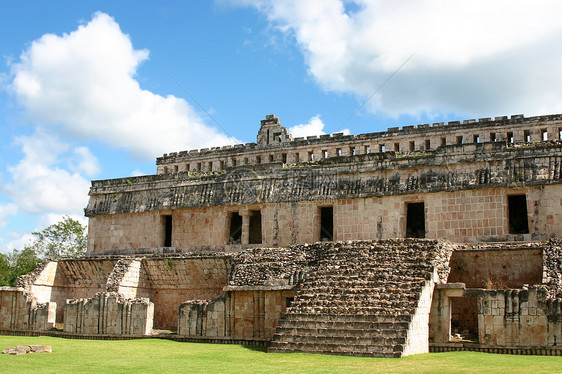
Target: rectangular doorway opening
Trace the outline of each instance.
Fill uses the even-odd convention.
[[[241,242],[242,230],[242,219],[241,215],[237,212],[233,212],[231,215],[230,220],[229,243],[232,244],[240,244]]]
[[[262,228],[261,215],[261,211],[257,210],[255,211],[250,211],[249,221],[249,244],[262,244]]]
[[[163,247],[171,247],[172,245],[172,215],[164,215],[163,217],[162,215],[163,229],[164,234],[163,239]]]
[[[425,210],[424,201],[419,203],[407,203],[406,232],[406,237],[411,238],[425,238]]]
[[[524,234],[529,233],[527,206],[526,195],[514,195],[508,196],[508,206],[509,226],[509,230],[510,234]]]
[[[320,238],[321,241],[333,241],[333,207],[321,207],[321,217]]]
[[[294,296],[292,297],[286,297],[285,300],[285,308],[289,308],[292,304],[294,301]]]
[[[477,297],[450,297],[451,305],[451,341],[465,341],[478,342],[478,312]]]

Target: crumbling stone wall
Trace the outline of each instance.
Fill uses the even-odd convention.
[[[337,158],[316,163],[286,167],[276,164],[253,168],[238,168],[219,175],[191,177],[181,173],[177,174],[157,175],[99,181],[93,181],[86,215],[90,217],[112,214],[137,213],[173,209],[251,204],[401,195],[487,188],[541,186],[559,183],[562,165],[562,143],[548,143],[523,147],[509,147],[501,143],[461,145],[446,150],[442,149],[426,154],[403,156],[376,154]]]
[[[178,307],[178,335],[197,337],[220,338],[232,338],[231,321],[231,313],[230,298],[226,295],[222,295],[217,298],[209,300],[190,300],[183,303]]]
[[[335,156],[293,163],[286,161],[256,165],[241,164],[214,174],[179,172],[92,182],[86,215],[90,217],[88,254],[133,253],[148,253],[166,247],[171,251],[206,249],[227,251],[250,247],[248,228],[252,211],[261,211],[261,246],[284,246],[320,240],[321,207],[333,207],[333,240],[366,240],[405,237],[407,233],[407,208],[409,203],[424,203],[420,219],[425,223],[421,237],[435,239],[439,238],[459,242],[479,242],[545,240],[562,232],[562,211],[559,197],[562,192],[562,142],[558,139],[562,125],[562,115],[528,119],[518,116],[464,123],[465,128],[435,126],[403,129],[401,133],[413,148],[405,152],[354,152],[346,154],[348,148],[371,148],[370,136],[354,138],[363,145],[346,146],[348,138],[334,137],[320,138],[318,146],[329,148],[319,151],[326,155],[341,142]],[[481,143],[479,134],[473,135],[472,142],[428,148],[425,138],[423,152],[416,149],[417,136],[433,133],[445,136],[453,128],[464,136],[464,130],[504,132],[513,140]],[[302,143],[285,139],[272,145],[271,129],[279,127],[276,117],[270,117],[258,148],[265,147],[283,159],[289,157],[281,148],[288,147],[297,152]],[[191,153],[169,155],[159,160],[159,164],[177,167],[175,163],[195,157],[221,157],[232,151],[232,147],[227,150],[215,149],[195,155]],[[510,226],[509,200],[513,195],[524,196],[518,214],[527,215],[525,229],[513,230]],[[229,235],[230,216],[234,214],[242,216],[242,233],[239,246],[231,245]],[[389,130],[389,134],[373,135],[378,141],[395,137],[395,130]],[[253,147],[235,150],[241,154],[252,153]]]
[[[223,293],[222,289],[227,283],[230,266],[229,257],[224,255],[212,257],[199,254],[156,258],[132,257],[95,257],[61,260],[49,262],[35,274],[26,278],[26,284],[30,293],[38,296],[38,301],[44,303],[49,302],[58,306],[57,321],[63,323],[66,311],[79,306],[67,307],[66,300],[97,300],[96,293],[105,292],[118,294],[121,299],[134,300],[138,298],[149,298],[156,306],[154,318],[155,328],[176,330],[178,306],[186,300],[195,298],[206,299],[216,297]]]
[[[506,243],[454,244],[435,240],[395,239],[378,241],[322,242],[275,248],[253,248],[222,254],[199,252],[186,254],[119,257],[92,257],[46,263],[36,272],[22,280],[30,291],[0,288],[0,329],[48,329],[54,326],[56,304],[50,298],[61,297],[56,288],[67,290],[62,317],[65,331],[72,333],[128,335],[149,334],[152,328],[168,329],[191,338],[257,341],[274,341],[272,351],[301,351],[361,355],[399,356],[427,351],[428,336],[435,342],[449,342],[451,319],[451,299],[472,297],[477,299],[479,336],[485,344],[544,344],[559,340],[560,302],[554,300],[561,277],[559,257],[560,242],[557,238],[544,243]],[[543,282],[547,284],[544,288],[514,291],[466,289],[464,284],[442,284],[460,274],[456,268],[450,269],[449,259],[453,250],[458,251],[454,255],[482,268],[478,271],[485,275],[491,269],[513,272],[512,277],[522,281],[531,274],[541,273],[536,265],[544,252]],[[525,337],[514,343],[513,336],[518,328],[526,334],[534,334],[544,340]],[[506,256],[526,265],[503,267]],[[33,289],[50,304],[43,304],[34,299]],[[72,297],[87,294],[93,289],[104,289],[91,297]],[[498,328],[500,317],[511,335]],[[470,259],[476,254],[482,254],[477,262]],[[471,272],[462,276],[475,277]]]
[[[451,326],[452,316],[451,304],[459,300],[470,298],[475,298],[477,303],[477,330],[473,339],[477,337],[477,342],[484,345],[518,347],[550,347],[559,345],[561,337],[561,309],[562,303],[560,298],[553,297],[551,290],[547,285],[528,286],[518,289],[497,289],[465,288],[464,283],[450,283],[437,286],[434,294],[430,320],[430,341],[436,343],[446,343],[450,341],[452,336]]]
[[[178,313],[178,334],[192,337],[205,338],[214,338],[253,341],[270,341],[273,337],[277,326],[286,308],[288,301],[293,299],[295,291],[290,289],[270,290],[251,289],[251,287],[229,287],[230,291],[220,297],[210,300],[190,300],[180,305]]]
[[[18,283],[35,297],[37,298],[38,302],[42,303],[50,301],[53,294],[53,287],[57,273],[58,266],[58,262],[54,261],[46,261],[41,264],[32,272],[19,278]]]
[[[152,330],[154,310],[154,305],[148,298],[128,299],[123,299],[118,294],[112,293],[101,292],[90,298],[70,299],[66,301],[65,305],[64,320],[64,331],[73,333],[88,334],[133,335],[149,335]]]
[[[301,243],[311,243],[320,240],[320,207],[333,205],[334,223],[334,240],[362,240],[387,239],[406,236],[407,203],[423,202],[425,206],[425,216],[426,238],[436,239],[441,238],[457,242],[490,242],[510,240],[545,240],[562,232],[562,211],[559,198],[562,194],[562,185],[553,184],[539,188],[484,188],[471,190],[364,198],[327,199],[320,201],[309,201],[201,208],[177,209],[170,211],[172,218],[172,246],[183,251],[204,248],[208,250],[225,251],[239,250],[243,247],[253,247],[247,244],[234,246],[228,244],[229,213],[261,210],[262,242],[261,246],[277,245],[286,246]],[[142,224],[132,230],[126,244],[111,229],[121,219],[134,223],[137,213],[96,216],[94,226],[90,226],[90,232],[104,232],[104,239],[96,234],[96,253],[119,253],[121,248],[129,248],[129,244],[136,248],[146,248],[145,254],[151,252],[150,243],[139,233],[147,228]],[[526,193],[529,216],[529,233],[522,235],[509,234],[508,195]]]
[[[266,120],[262,120],[256,143],[241,144],[170,153],[157,158],[157,174],[186,172],[192,175],[218,173],[240,165],[247,166],[275,162],[294,164],[327,158],[375,153],[394,152],[400,154],[426,152],[437,148],[460,144],[490,142],[500,142],[512,144],[531,144],[555,140],[560,140],[562,115],[543,116],[526,118],[522,115],[504,116],[492,118],[471,119],[463,121],[452,121],[448,123],[421,124],[417,126],[394,127],[382,132],[353,135],[345,135],[341,133],[293,139],[275,115],[267,115]]]
[[[448,279],[449,283],[463,282],[468,288],[521,288],[524,284],[533,285],[542,284],[543,268],[543,248],[545,243],[536,243],[509,243],[492,243],[461,246],[453,253],[450,264],[451,272]]]
[[[187,301],[178,308],[178,333],[183,335],[213,338],[217,337],[241,340],[271,340],[282,315],[295,294],[295,289],[317,264],[320,247],[304,245],[285,248],[254,248],[232,254],[232,265],[227,285],[222,289],[227,293],[212,300],[196,299]]]
[[[537,285],[542,283],[543,269],[543,249],[546,243],[526,242],[528,243],[486,243],[467,245],[461,245],[453,254],[450,265],[452,270],[447,282],[454,283],[462,282],[469,288],[505,289],[512,288],[520,288],[526,285]],[[478,310],[476,297],[454,297],[446,308],[451,308],[451,334],[461,333],[464,338],[474,339],[478,334]]]
[[[554,299],[550,298],[547,290],[543,287],[532,287],[528,289],[496,290],[483,290],[479,292],[478,300],[479,340],[481,344],[516,346],[548,346],[559,345],[562,340],[561,305],[560,299]]]
[[[43,303],[38,303],[36,298],[35,298],[22,288],[12,287],[0,287],[0,329],[10,330],[25,329],[41,331],[48,330],[54,327],[56,314],[56,303],[51,302]]]
[[[227,284],[230,263],[227,257],[221,256],[214,258],[206,256],[188,258],[173,257],[154,259],[147,258],[142,260],[136,297],[147,297],[155,304],[154,327],[160,329],[177,330],[177,316],[178,306],[187,300],[198,299],[206,300],[217,297],[223,294],[223,289]]]
[[[253,289],[246,290],[239,288],[238,290],[230,292],[233,322],[232,329],[233,337],[237,339],[270,341],[272,338],[282,316],[286,309],[287,299],[291,299],[295,296],[295,291],[282,289],[274,290]]]
[[[446,343],[450,341],[451,335],[452,298],[458,299],[464,296],[465,285],[461,283],[448,283],[446,284],[438,284],[434,289],[429,321],[429,332],[428,341],[432,343]]]
[[[118,260],[108,278],[106,284],[106,292],[116,292],[128,299],[134,299],[137,295],[137,290],[139,282],[141,262],[133,258],[126,257]]]
[[[414,354],[429,352],[429,323],[431,304],[435,282],[439,277],[435,274],[427,283],[426,281],[419,294],[419,299],[416,308],[412,314],[411,320],[409,324],[403,351],[401,355],[406,356]]]
[[[436,241],[411,239],[407,240],[394,240],[328,243],[316,243],[311,246],[318,249],[318,262],[314,269],[308,273],[277,330],[269,351],[280,352],[304,352],[385,357],[396,357],[428,351],[428,325],[431,300],[434,284],[446,280],[449,271],[448,264],[454,245]]]
[[[39,303],[54,302],[57,306],[57,322],[63,322],[64,314],[64,307],[66,299],[93,297],[96,293],[106,291],[106,284],[108,277],[111,273],[117,260],[112,258],[96,259],[77,258],[79,259],[63,259],[49,262],[42,267],[38,272],[34,273],[32,278],[27,279],[27,288],[30,293],[36,297]]]
[[[543,252],[543,274],[542,283],[547,285],[551,298],[557,297],[562,299],[562,240],[553,237],[544,247]]]

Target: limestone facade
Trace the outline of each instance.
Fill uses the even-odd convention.
[[[518,116],[438,126],[421,127],[353,136],[324,136],[306,144],[324,149],[326,157],[294,160],[288,154],[300,149],[302,140],[292,138],[273,116],[262,122],[258,144],[166,155],[156,161],[159,169],[157,175],[97,181],[93,181],[86,215],[90,218],[88,252],[92,254],[121,254],[159,251],[179,252],[197,249],[229,251],[256,246],[282,246],[326,240],[371,240],[413,236],[462,242],[477,242],[545,240],[562,232],[562,201],[561,197],[562,145],[560,138],[562,115],[525,118]],[[195,172],[180,169],[178,162],[199,162],[203,156],[225,165],[219,172]],[[397,140],[396,135],[414,143],[414,148],[401,152],[382,150],[374,146],[374,139]],[[232,153],[250,157],[257,150],[271,153],[272,157],[261,156],[263,162],[233,163],[218,160],[223,156]],[[416,143],[427,143],[429,135],[447,139],[443,145],[417,148]],[[370,146],[355,144],[360,139],[364,145],[367,138],[371,140]],[[462,137],[463,141],[453,142],[447,140]],[[356,152],[346,153],[349,148],[355,148]],[[164,164],[168,171],[159,170]]]
[[[295,164],[311,162],[329,158],[377,153],[400,154],[421,153],[452,145],[497,142],[513,144],[527,144],[562,140],[561,115],[555,115],[526,118],[522,115],[503,116],[492,118],[471,119],[463,121],[454,121],[446,123],[423,124],[415,126],[394,127],[382,132],[354,135],[345,135],[341,133],[293,139],[275,115],[268,115],[262,122],[256,143],[250,143],[170,153],[157,159],[157,174],[187,172],[193,175],[222,172],[233,167],[265,164],[276,162]]]
[[[451,335],[451,304],[455,299],[472,298],[477,299],[478,335],[478,342],[483,345],[505,346],[542,347],[558,347],[562,337],[560,299],[553,299],[548,296],[548,291],[540,287],[500,290],[476,289],[465,288],[463,283],[453,283],[445,285],[440,285],[434,294],[430,324],[431,328],[430,341],[437,343],[449,342]]]
[[[385,239],[407,236],[407,210],[409,204],[420,203],[424,204],[425,237],[432,239],[443,238],[457,242],[477,242],[527,240],[545,240],[562,232],[562,185],[556,184],[539,187],[513,187],[476,189],[472,190],[351,199],[329,199],[318,201],[302,201],[290,203],[278,203],[182,209],[137,213],[109,214],[90,218],[89,238],[89,251],[93,254],[122,254],[151,251],[151,248],[162,248],[164,239],[161,216],[172,216],[172,235],[170,248],[175,251],[199,249],[230,251],[244,247],[275,246],[284,246],[321,240],[321,212],[323,207],[333,207],[333,239],[337,241]],[[524,234],[510,234],[508,200],[512,195],[525,196],[528,215],[528,232]],[[248,227],[252,210],[261,212],[262,244],[249,244]],[[242,229],[241,244],[230,244],[230,219],[235,212],[242,216]],[[123,249],[121,240],[127,243],[127,247]]]
[[[101,292],[91,298],[77,299],[67,299],[64,310],[64,331],[73,333],[84,334],[132,335],[147,335],[151,333],[153,324],[154,305],[148,298],[130,299],[123,299],[118,294]]]
[[[562,115],[532,117],[516,116],[392,128],[385,132],[357,135],[337,134],[295,139],[272,114],[262,121],[256,143],[166,154],[158,159],[156,175],[93,181],[85,214],[89,217],[87,257],[48,262],[21,280],[23,289],[0,289],[1,330],[48,330],[57,324],[65,333],[93,336],[150,336],[155,331],[183,340],[270,344],[270,352],[303,352],[383,357],[400,357],[429,351],[432,346],[449,347],[462,341],[488,346],[546,348],[560,353],[560,300],[562,296],[561,234],[562,230]]]
[[[23,329],[38,330],[47,330],[55,327],[56,305],[54,302],[38,303],[36,298],[28,293],[25,289],[14,287],[0,287],[0,329],[13,330]]]

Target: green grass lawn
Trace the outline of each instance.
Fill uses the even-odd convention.
[[[187,343],[152,339],[121,341],[75,340],[50,337],[22,337],[0,336],[0,349],[17,345],[38,344],[51,345],[54,353],[31,354],[20,356],[0,355],[0,373],[55,373],[68,372],[77,373],[94,372],[98,373],[151,372],[167,373],[172,372],[207,373],[347,373],[476,373],[562,373],[562,357],[528,356],[518,356],[465,352],[435,353],[411,356],[400,359],[386,359],[294,354],[267,354],[263,348],[249,347],[234,345],[222,345]]]

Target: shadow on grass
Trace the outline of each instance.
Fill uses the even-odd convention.
[[[243,345],[242,347],[249,350],[254,351],[265,352],[263,353],[267,352],[267,348],[266,346],[248,345]]]

